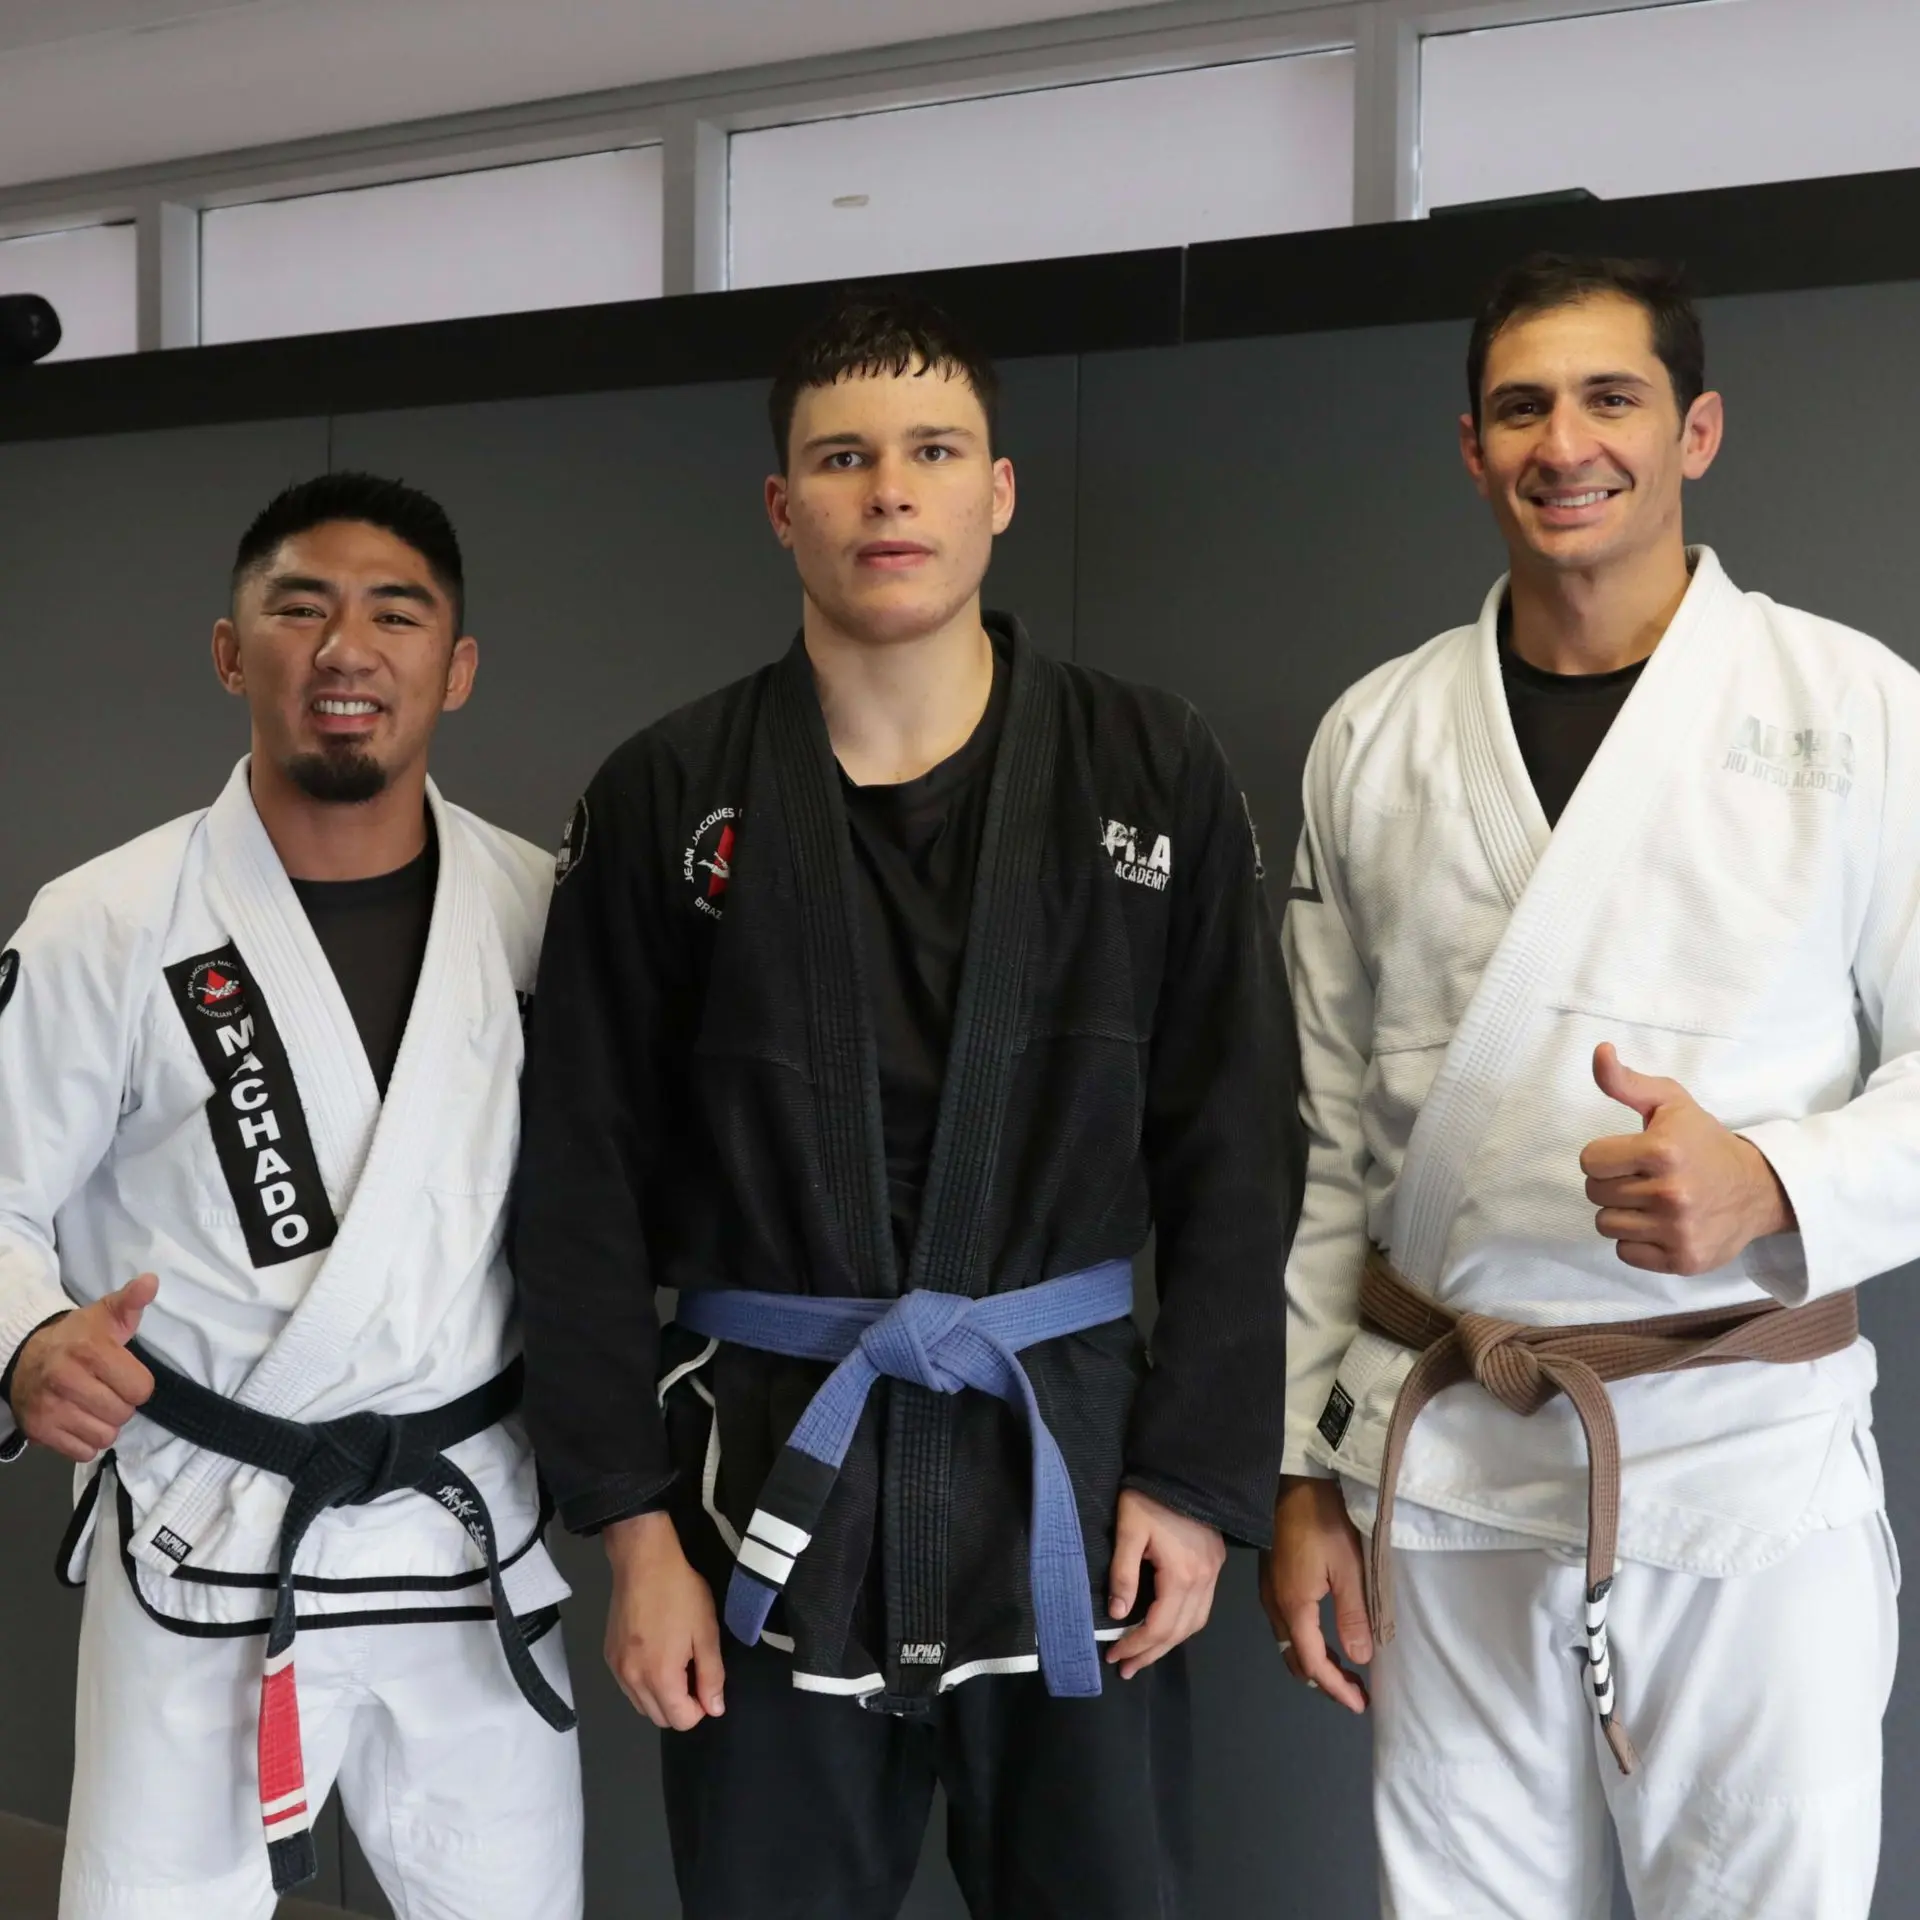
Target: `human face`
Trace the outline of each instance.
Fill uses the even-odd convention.
[[[856,375],[799,394],[791,434],[788,472],[766,481],[767,511],[778,538],[793,554],[807,599],[840,632],[860,642],[883,645],[936,633],[975,606],[995,538],[1012,520],[1015,484],[1010,461],[992,458],[986,414],[964,373],[936,368],[901,374]]]
[[[343,803],[370,800],[404,775],[422,769],[439,714],[465,704],[477,664],[477,645],[470,637],[456,636],[453,606],[421,554],[396,536],[361,522],[333,522],[292,537],[241,583],[232,616],[219,622],[214,633],[214,661],[224,685],[249,703],[255,752],[313,801]]]
[[[1651,318],[1640,304],[1622,295],[1607,294],[1514,321],[1491,341],[1482,387],[1480,425],[1463,415],[1460,440],[1468,470],[1493,511],[1516,567],[1530,566],[1554,572],[1597,572],[1681,543],[1682,482],[1704,476],[1719,448],[1723,413],[1718,394],[1702,394],[1682,419],[1668,371],[1653,348]]]

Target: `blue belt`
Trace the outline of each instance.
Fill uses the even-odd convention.
[[[838,1364],[802,1415],[768,1477],[737,1557],[724,1614],[733,1633],[747,1644],[757,1643],[773,1603],[812,1537],[875,1382],[885,1376],[949,1395],[968,1387],[995,1395],[1025,1418],[1032,1454],[1031,1586],[1040,1668],[1053,1697],[1097,1697],[1102,1683],[1084,1546],[1072,1483],[1017,1354],[1029,1346],[1121,1319],[1131,1312],[1134,1286],[1129,1262],[1113,1261],[1031,1287],[979,1298],[919,1288],[893,1300],[812,1297],[726,1289],[683,1292],[677,1308],[678,1324],[700,1335],[786,1356]]]

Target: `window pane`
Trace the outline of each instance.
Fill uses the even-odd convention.
[[[732,284],[745,286],[1165,245],[1350,223],[1352,203],[1353,56],[1340,51],[1032,92],[782,127],[734,136],[731,145]]]
[[[649,147],[209,211],[202,221],[202,339],[219,342],[651,297],[661,292],[662,178],[660,149]]]
[[[130,224],[75,229],[0,242],[0,294],[39,293],[52,302],[62,322],[62,342],[49,359],[69,359],[131,353],[137,349],[137,274],[136,229]]]
[[[1577,186],[1607,198],[1920,165],[1920,114],[1915,111],[1915,74],[1920,71],[1920,7],[1908,0],[1715,0],[1432,38],[1424,45],[1422,69],[1422,197],[1429,208]]]

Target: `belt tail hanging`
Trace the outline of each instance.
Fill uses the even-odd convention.
[[[262,1681],[257,1746],[261,1813],[274,1890],[281,1894],[318,1876],[318,1862],[312,1833],[313,1815],[307,1792],[293,1651],[292,1620],[277,1613],[269,1640]]]
[[[1608,1606],[1613,1581],[1609,1578],[1596,1584],[1586,1595],[1586,1616],[1588,1677],[1595,1711],[1603,1734],[1621,1773],[1630,1777],[1639,1767],[1639,1756],[1626,1730],[1615,1716],[1615,1693],[1608,1626]]]

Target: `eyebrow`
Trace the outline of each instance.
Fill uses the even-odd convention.
[[[1647,389],[1652,383],[1643,375],[1626,371],[1598,373],[1583,377],[1579,384],[1582,390],[1589,391],[1602,388],[1628,386]],[[1491,390],[1488,401],[1497,401],[1508,397],[1540,395],[1552,390],[1545,382],[1512,381],[1503,383]]]
[[[339,584],[319,576],[296,574],[279,574],[270,577],[266,584],[269,597],[302,593],[331,598],[341,598]],[[409,602],[436,609],[441,603],[439,597],[427,587],[415,583],[395,581],[379,584],[368,590],[373,599]]]
[[[853,431],[816,436],[803,443],[802,452],[841,447],[862,447],[872,443],[872,436]],[[922,425],[908,429],[908,438],[923,441],[955,437],[978,438],[973,429],[959,425]]]

